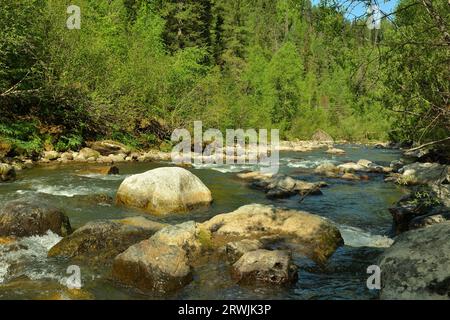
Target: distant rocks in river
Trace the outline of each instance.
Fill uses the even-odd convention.
[[[211,191],[204,185],[200,179],[186,169],[175,167],[162,167],[126,178],[119,187],[116,197],[117,204],[141,209],[149,213],[161,215],[166,215],[171,213],[186,212],[199,207],[208,206],[212,201]]]
[[[393,245],[384,252],[381,256],[378,263],[382,271],[381,276],[381,299],[449,299],[450,289],[450,222],[445,222],[420,229],[409,231],[397,237]]]
[[[111,259],[132,245],[148,238],[167,225],[149,220],[142,217],[136,217],[117,220],[103,220],[90,222],[76,230],[70,235],[66,237],[49,250],[48,256],[61,256],[81,260],[87,260],[91,263],[98,262],[102,263]]]
[[[0,163],[0,182],[10,181],[15,179],[16,177],[16,173],[15,169],[12,165],[3,163]]]
[[[69,235],[72,231],[69,219],[61,210],[45,203],[35,198],[23,198],[6,203],[0,211],[0,236],[9,236],[24,237],[38,235],[44,235],[49,230],[61,236]]]
[[[322,182],[315,183],[307,182],[284,175],[279,175],[267,174],[256,172],[250,172],[248,173],[241,173],[236,176],[239,178],[250,181],[250,185],[251,187],[264,190],[267,198],[272,199],[290,197],[296,195],[306,196],[307,195],[321,195],[322,193],[319,189],[327,185],[326,183]]]
[[[330,148],[325,152],[329,154],[342,155],[346,153],[345,150],[337,148]]]
[[[370,178],[364,173],[379,173],[386,174],[392,171],[392,167],[386,167],[376,164],[369,160],[362,159],[356,162],[349,162],[337,165],[335,165],[332,163],[324,163],[320,165],[316,168],[314,170],[315,173],[325,176],[329,178],[340,178],[346,180],[367,180]]]

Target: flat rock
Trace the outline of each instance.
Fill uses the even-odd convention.
[[[98,262],[104,262],[112,259],[132,245],[149,238],[158,231],[167,226],[167,225],[156,222],[140,217],[136,217],[119,220],[103,220],[90,222],[78,229],[69,236],[66,237],[49,250],[48,256],[61,256],[81,260],[87,260],[91,263]]]
[[[227,242],[236,241],[244,239],[259,239],[266,236],[276,236],[286,238],[286,241],[298,244],[297,249],[303,253],[320,262],[326,261],[343,242],[341,235],[337,227],[322,217],[301,211],[278,208],[273,206],[257,204],[252,204],[241,207],[235,211],[230,213],[220,214],[200,225],[211,232],[213,238],[228,238]]]

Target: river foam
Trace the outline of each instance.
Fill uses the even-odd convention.
[[[20,194],[34,193],[34,192],[56,196],[68,197],[71,198],[75,196],[80,196],[103,193],[107,193],[111,191],[110,189],[97,187],[96,186],[94,190],[92,187],[82,186],[73,186],[69,185],[65,186],[57,185],[35,185],[32,190],[17,190],[16,192]]]
[[[313,169],[316,168],[321,165],[324,164],[328,163],[335,164],[340,163],[337,161],[324,158],[320,158],[318,159],[305,160],[291,159],[287,159],[287,166],[293,168]]]
[[[359,228],[343,225],[339,227],[342,236],[344,240],[345,245],[353,247],[365,247],[386,248],[391,246],[394,240],[386,236],[380,235],[375,235],[365,231]]]
[[[57,274],[47,262],[47,252],[63,238],[50,231],[48,231],[45,235],[39,236],[34,236],[22,238],[12,243],[4,245],[0,245],[0,284],[6,281],[10,278],[14,278],[20,276],[25,276],[32,280],[45,279],[53,279],[60,280],[63,278]]]

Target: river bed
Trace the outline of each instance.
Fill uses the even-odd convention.
[[[38,195],[47,202],[63,208],[75,229],[90,221],[104,219],[114,219],[142,215],[154,220],[174,224],[190,220],[202,222],[217,214],[230,212],[244,205],[254,203],[270,204],[307,211],[328,218],[338,226],[346,244],[337,250],[325,265],[319,266],[309,260],[298,257],[293,257],[299,266],[299,279],[293,286],[277,288],[239,286],[230,279],[227,265],[219,262],[209,263],[194,271],[194,281],[179,292],[162,298],[177,299],[376,299],[379,292],[367,289],[367,267],[375,263],[378,255],[393,242],[387,235],[393,220],[387,209],[407,191],[403,188],[383,181],[383,174],[370,174],[370,181],[349,181],[325,178],[312,173],[313,169],[323,162],[341,163],[366,159],[385,166],[401,156],[398,151],[355,145],[340,145],[347,153],[342,156],[331,155],[322,150],[307,152],[280,152],[280,172],[307,181],[325,181],[330,185],[322,190],[323,195],[306,197],[302,201],[300,196],[279,200],[267,200],[263,192],[249,188],[246,182],[236,178],[236,172],[252,169],[252,166],[224,166],[220,167],[202,166],[189,169],[202,180],[212,193],[214,201],[209,209],[162,218],[150,216],[144,213],[116,206],[107,201],[108,197],[114,197],[119,185],[127,176],[170,164],[166,163],[119,163],[120,175],[107,176],[84,174],[80,172],[87,165],[79,164],[44,166],[22,171],[15,182],[0,184],[0,204],[28,195]],[[30,299],[51,298],[63,290],[62,285],[68,275],[65,271],[72,262],[58,258],[47,258],[47,251],[62,238],[49,232],[46,236],[20,239],[24,248],[11,252],[6,252],[0,243],[0,299]],[[141,294],[131,289],[118,286],[109,279],[108,271],[86,265],[80,265],[84,292],[89,298],[102,299],[142,299],[161,298]],[[99,201],[95,195],[101,195],[106,201]]]

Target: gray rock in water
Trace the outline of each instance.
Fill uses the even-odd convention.
[[[178,246],[162,243],[152,238],[143,241],[128,248],[127,250],[116,257],[113,263],[112,275],[115,280],[125,285],[139,289],[145,292],[158,293],[164,294],[181,288],[188,284],[192,279],[192,274],[187,255],[185,250]]]
[[[285,251],[272,251],[261,249],[259,250],[251,251],[244,254],[232,267],[232,275],[239,283],[246,284],[260,284],[258,283],[274,284],[278,285],[291,283],[297,280],[298,275],[296,266],[292,264],[291,255]]]
[[[66,236],[72,232],[72,229],[68,218],[60,209],[53,207],[34,198],[25,198],[8,202],[0,211],[0,236],[9,236],[24,237],[36,235],[45,235],[49,230],[61,236]]]
[[[239,178],[252,181],[250,186],[257,189],[263,189],[266,193],[266,197],[270,199],[283,198],[287,198],[296,195],[322,195],[320,188],[327,184],[323,182],[313,183],[307,182],[284,175],[267,175],[250,172],[245,174],[238,174]]]
[[[382,284],[380,299],[450,299],[450,222],[444,222],[424,228],[407,232],[397,237],[393,245],[382,254],[378,264],[381,268]]]
[[[402,180],[404,184],[414,185],[423,184],[439,184],[446,180],[449,175],[450,171],[450,167],[446,165],[442,165],[437,163],[412,163],[414,164],[407,165],[398,171],[402,174]]]
[[[48,256],[62,256],[82,260],[89,260],[91,263],[96,262],[103,262],[112,259],[132,245],[149,238],[158,231],[167,226],[167,225],[156,222],[140,217],[136,217],[119,220],[106,220],[90,222],[78,229],[69,236],[63,239],[49,250]]]

